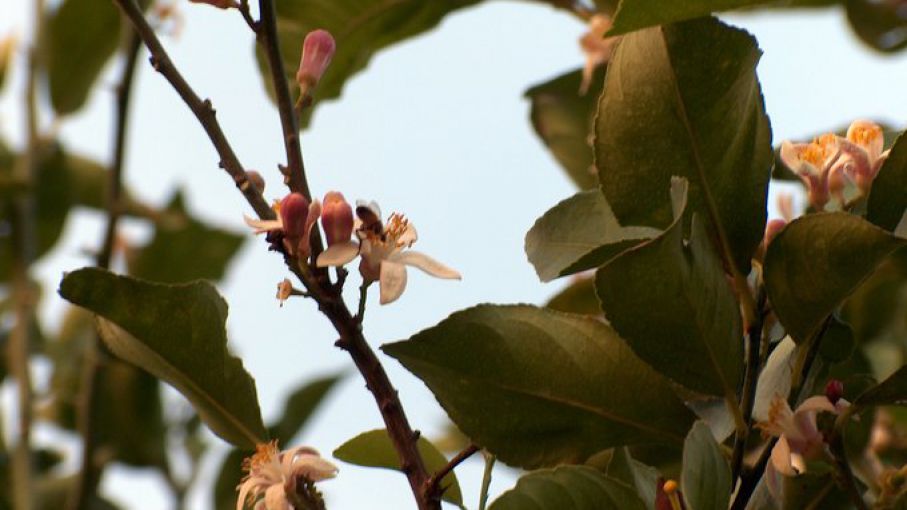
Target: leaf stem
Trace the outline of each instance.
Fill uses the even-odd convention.
[[[98,438],[94,423],[99,413],[98,388],[104,361],[110,354],[98,337],[94,338],[87,346],[84,354],[78,420],[79,429],[82,437],[82,454],[80,471],[72,491],[68,496],[66,508],[73,510],[82,510],[88,508],[95,495],[104,465],[99,463],[95,454]],[[116,93],[114,140],[113,156],[108,175],[106,208],[107,212],[107,223],[101,248],[96,259],[96,266],[106,269],[110,267],[117,235],[117,227],[122,211],[122,179],[126,145],[126,138],[133,83],[142,41],[134,29],[128,27],[129,33],[124,51],[126,58]]]
[[[229,174],[252,208],[261,219],[272,219],[276,217],[273,211],[264,199],[261,193],[247,177],[243,167],[225,136],[216,118],[216,113],[210,100],[202,100],[189,85],[174,65],[134,0],[113,0],[130,20],[151,54],[150,63],[173,87],[194,114],[210,139],[220,157],[220,166]]]
[[[765,306],[767,299],[764,287],[760,286],[757,301],[757,320],[750,324],[747,331],[747,358],[741,398],[741,409],[746,425],[744,433],[738,430],[736,434],[731,460],[732,476],[732,485],[736,484],[736,480],[740,477],[744,454],[746,449],[746,442],[752,428],[752,416],[759,373],[761,369],[760,365],[761,359],[760,355],[763,345],[767,343],[767,338],[763,338],[763,330],[765,314]]]
[[[485,510],[487,503],[492,475],[492,471],[496,460],[495,456],[487,452],[484,453],[485,459],[485,466],[480,490],[478,510]]]
[[[429,494],[436,495],[439,499],[447,487],[441,487],[440,484],[443,479],[460,464],[481,449],[476,444],[471,444],[460,452],[453,458],[441,469],[432,475],[426,484],[425,492]]]

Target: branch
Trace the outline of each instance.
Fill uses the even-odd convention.
[[[448,487],[441,487],[440,484],[443,479],[461,463],[481,449],[476,444],[471,444],[459,453],[445,465],[442,469],[432,475],[426,484],[425,492],[440,498],[444,491]]]
[[[202,100],[189,85],[175,67],[134,0],[113,0],[128,18],[151,53],[150,61],[155,70],[166,78],[194,114],[206,132],[220,157],[220,165],[231,177],[257,215],[263,219],[272,219],[276,216],[264,199],[261,193],[247,177],[243,167],[226,138],[216,118],[215,111],[209,99]]]
[[[756,321],[747,328],[747,359],[741,399],[741,409],[746,425],[745,434],[738,431],[735,436],[734,447],[731,460],[732,476],[732,485],[739,478],[746,448],[746,441],[752,428],[752,415],[759,374],[761,369],[760,365],[761,359],[760,355],[763,343],[767,343],[767,339],[763,339],[763,329],[765,314],[765,306],[767,298],[764,287],[760,287],[757,303]]]
[[[286,183],[292,191],[301,193],[311,201],[312,197],[308,185],[305,173],[298,131],[298,125],[293,102],[290,97],[286,76],[280,49],[276,25],[276,15],[273,0],[259,0],[260,24],[258,33],[268,61],[283,132],[285,149],[288,163],[287,167],[281,167]]]

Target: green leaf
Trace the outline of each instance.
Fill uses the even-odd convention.
[[[907,210],[907,134],[901,134],[890,150],[891,151],[873,182],[867,205],[866,219],[884,229],[893,232]]]
[[[426,383],[454,422],[466,435],[507,463],[528,468],[583,461],[591,455],[609,447],[650,442],[680,444],[694,417],[675,395],[667,381],[636,357],[610,327],[596,319],[556,312],[525,305],[482,305],[455,313],[437,325],[415,335],[409,340],[385,345],[382,349]]]
[[[334,457],[345,462],[367,467],[383,468],[401,471],[400,460],[394,447],[385,429],[378,429],[365,432],[346,442],[333,452]],[[420,454],[425,462],[427,470],[431,473],[437,472],[448,464],[448,460],[444,456],[432,443],[423,437],[419,437],[417,445]],[[441,499],[463,507],[461,491],[455,475],[452,471],[441,480],[441,486],[446,488]]]
[[[902,5],[897,2],[882,2],[875,0],[846,0],[845,4],[848,20],[851,26],[861,40],[874,49],[881,52],[891,53],[899,51],[907,47],[907,21],[900,10]]]
[[[504,493],[490,505],[489,510],[594,510],[644,510],[646,507],[633,488],[621,482],[609,478],[597,470],[584,466],[561,466],[554,469],[536,471],[522,476],[514,488]]]
[[[600,190],[595,189],[581,192],[559,203],[539,218],[526,235],[525,250],[540,279],[545,281],[597,267],[622,251],[660,234],[659,230],[647,227],[621,227]]]
[[[659,474],[657,470],[634,459],[630,454],[627,448],[614,448],[611,460],[608,465],[606,475],[611,478],[636,488],[637,494],[644,502],[646,508],[655,508],[656,491],[658,484]]]
[[[250,448],[266,439],[267,434],[261,418],[254,381],[242,366],[242,362],[227,351],[225,326],[227,304],[210,284],[198,282],[182,285],[162,285],[116,275],[98,268],[85,268],[65,275],[58,292],[66,299],[93,312],[108,320],[98,322],[99,333],[106,344],[115,355],[146,370],[173,386],[189,400],[212,431],[225,440],[237,446]]]
[[[621,0],[615,13],[613,26],[607,35],[611,36],[622,34],[649,27],[668,24],[700,17],[719,12],[751,7],[756,5],[770,3],[775,0],[692,0],[674,1],[646,0]]]
[[[860,395],[855,401],[855,405],[862,406],[893,405],[907,405],[907,366],[903,366],[883,381]]]
[[[742,273],[748,274],[751,256],[763,237],[766,217],[766,194],[772,162],[771,133],[755,71],[760,54],[753,36],[709,18],[636,32],[623,38],[612,58],[596,118],[595,159],[606,198],[620,223],[664,228],[672,221],[671,204],[666,191],[673,175],[689,179],[691,209],[712,221],[706,206],[706,191],[711,195],[735,262]],[[658,3],[666,11],[687,2]]]
[[[817,331],[822,323],[874,270],[888,255],[907,242],[854,215],[842,212],[810,214],[793,221],[770,243],[765,259],[764,276],[768,296],[781,323],[797,343],[805,341]]]
[[[569,72],[544,83],[534,86],[526,91],[525,95],[530,101],[530,118],[536,133],[549,149],[558,162],[579,189],[588,189],[598,186],[597,173],[593,164],[593,152],[589,142],[598,99],[601,93],[605,74],[606,66],[599,66],[595,72],[588,91],[584,94],[579,93],[582,80],[582,69]]]
[[[112,2],[99,2],[95,0],[64,0],[62,4],[48,19],[46,44],[43,48],[52,105],[57,113],[63,115],[73,113],[84,104],[94,84],[108,60],[115,54],[120,39],[121,23],[119,11]]]
[[[314,29],[325,29],[332,34],[336,42],[336,50],[331,63],[313,93],[315,106],[326,100],[338,98],[347,79],[365,68],[374,54],[387,47],[432,29],[448,14],[459,9],[475,4],[479,0],[449,0],[442,2],[427,2],[420,0],[333,0],[329,2],[318,0],[277,0],[278,34],[287,79],[292,91],[299,90],[294,78],[300,62],[302,43],[306,34]],[[269,95],[273,89],[267,63],[259,50],[258,61]],[[308,126],[314,107],[303,110],[300,120],[301,127]]]
[[[721,262],[714,252],[708,235],[698,216],[694,216],[689,239],[684,239],[682,216],[660,237],[622,254],[599,269],[596,278],[596,290],[609,323],[641,358],[663,374],[686,387],[701,392],[730,398],[735,394],[743,372],[743,336],[738,304],[728,282]]]
[[[683,453],[682,490],[685,499],[689,507],[698,510],[728,510],[732,488],[731,471],[719,445],[714,438],[710,429],[705,423],[701,421],[694,424],[685,441]]]
[[[197,279],[218,280],[222,278],[229,263],[244,241],[244,236],[220,229],[211,227],[195,219],[187,212],[181,192],[177,193],[170,202],[165,214],[161,215],[156,224],[155,234],[150,243],[140,249],[130,252],[127,259],[130,273],[139,278],[166,283],[178,283]]]
[[[577,277],[571,284],[549,300],[545,306],[553,310],[569,313],[598,316],[602,313],[599,302],[595,294],[594,278],[584,277]]]
[[[54,478],[47,477],[35,481],[32,497],[34,510],[58,510],[67,506],[67,502],[74,490],[74,486],[78,483],[78,477],[74,475]],[[85,506],[86,510],[119,510],[119,507],[100,496],[95,494],[88,498],[88,502]]]

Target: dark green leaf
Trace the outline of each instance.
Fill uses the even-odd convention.
[[[888,157],[882,166],[873,182],[867,205],[866,219],[874,224],[893,232],[907,210],[907,134],[901,134],[891,149]]]
[[[713,435],[708,425],[701,421],[694,424],[685,441],[683,455],[682,492],[689,507],[698,510],[727,510],[732,489],[732,484],[730,467]]]
[[[177,193],[168,205],[167,210],[156,223],[155,235],[149,244],[129,254],[128,260],[130,273],[139,278],[166,283],[178,283],[199,279],[218,280],[223,277],[227,266],[243,242],[244,236],[208,226],[195,219],[187,212],[181,193]]]
[[[67,501],[70,497],[78,480],[76,476],[68,476],[57,478],[44,478],[36,481],[32,496],[34,510],[58,510],[67,506]],[[85,506],[86,510],[117,510],[120,508],[107,500],[97,495],[92,495]]]
[[[112,2],[99,2],[95,0],[64,0],[62,4],[48,19],[46,43],[43,48],[52,105],[58,114],[70,114],[79,109],[85,102],[93,85],[107,62],[115,53],[120,40],[121,24],[119,11]]]
[[[621,482],[609,478],[597,470],[584,466],[561,466],[554,469],[536,471],[522,476],[515,487],[503,494],[491,504],[488,510],[644,510],[646,507],[633,488]]]
[[[624,250],[660,234],[659,230],[647,227],[621,227],[599,189],[582,191],[559,203],[539,218],[526,235],[525,250],[539,277],[543,281],[597,267]]]
[[[783,501],[780,506],[784,509],[811,509],[834,510],[849,510],[853,508],[849,498],[838,486],[831,473],[816,473],[808,471],[798,476],[790,477],[781,476],[779,481],[782,486]]]
[[[855,349],[855,342],[853,333],[849,325],[843,322],[833,315],[823,336],[819,349],[820,356],[830,363],[839,363],[847,360]]]
[[[630,454],[627,448],[615,448],[606,473],[608,477],[622,482],[629,486],[636,488],[637,494],[645,503],[646,508],[654,508],[659,475],[657,470],[634,459]]]
[[[861,0],[845,0],[847,16],[851,26],[862,41],[876,50],[883,52],[895,52],[907,48],[907,20],[901,10],[903,4],[895,1]]]
[[[441,2],[414,0],[333,0],[327,3],[320,0],[277,0],[278,31],[284,65],[292,91],[298,90],[295,79],[305,35],[311,30],[324,29],[330,32],[335,39],[337,48],[331,64],[320,81],[313,94],[316,105],[322,101],[339,97],[346,80],[366,67],[374,54],[382,49],[432,29],[450,12],[475,4],[479,0],[449,0]],[[258,59],[267,90],[271,93],[272,88],[266,62],[259,51]],[[313,111],[311,107],[303,112],[300,121],[302,128],[308,124]]]
[[[770,243],[765,259],[764,276],[767,293],[777,316],[793,339],[799,343],[806,340],[818,330],[821,324],[874,270],[888,255],[907,242],[902,240],[858,217],[846,212],[809,214],[792,222]]]
[[[907,303],[899,297],[902,291],[907,285],[907,250],[899,250],[890,255],[878,268],[847,300],[842,308],[842,317],[850,324],[857,343],[862,344],[884,336],[894,339],[898,338],[901,345],[907,344],[905,332],[898,334],[900,324],[907,311]]]
[[[264,441],[267,434],[261,418],[254,382],[238,360],[227,351],[225,326],[227,304],[212,286],[202,281],[183,285],[162,285],[116,275],[100,269],[86,268],[67,274],[61,283],[60,294],[73,303],[91,310],[107,320],[99,320],[99,333],[114,354],[144,369],[172,385],[189,399],[207,425],[219,436],[237,446],[249,448]]]
[[[582,70],[571,71],[547,82],[535,86],[526,91],[525,95],[531,102],[530,118],[536,133],[546,145],[574,183],[581,189],[589,189],[598,186],[597,173],[593,164],[593,152],[589,141],[592,131],[593,119],[605,76],[605,66],[599,66],[594,74],[589,90],[585,94],[581,94]]]
[[[689,240],[683,238],[683,222],[680,217],[661,237],[624,253],[599,269],[596,279],[597,294],[609,323],[641,358],[665,375],[688,388],[705,393],[727,397],[735,395],[743,370],[743,339],[739,308],[720,261],[714,252],[702,222],[695,215]]]
[[[530,468],[568,462],[582,462],[591,455],[609,447],[649,442],[679,444],[692,422],[692,415],[675,395],[667,381],[638,359],[610,327],[595,319],[521,305],[504,306],[482,305],[455,313],[436,326],[413,336],[410,340],[384,345],[383,349],[426,383],[457,426],[468,436],[507,463]]]
[[[253,454],[255,451],[232,448],[224,459],[214,485],[213,490],[214,508],[217,510],[235,510],[237,497],[237,487],[241,482],[243,475],[243,460]]]
[[[391,469],[401,471],[400,461],[392,442],[385,429],[378,429],[363,433],[344,443],[333,452],[334,457],[345,462],[362,466]],[[427,470],[432,473],[438,471],[446,466],[448,461],[441,452],[424,437],[419,437],[417,447],[426,465]],[[462,507],[462,495],[455,475],[452,471],[441,480],[441,486],[447,488],[441,498]]]
[[[621,0],[614,18],[614,25],[607,35],[618,35],[649,27],[668,24],[708,15],[714,13],[751,7],[762,4],[779,3],[775,0],[695,0],[669,1],[665,2],[657,0]],[[823,5],[831,3],[827,0],[807,0],[793,3],[818,4]]]
[[[889,405],[907,405],[907,366],[902,366],[896,372],[880,383],[862,394],[855,400],[855,405],[862,406]]]
[[[665,227],[673,220],[667,191],[672,176],[682,176],[690,180],[692,210],[711,220],[706,203],[706,191],[711,195],[737,267],[748,274],[751,256],[763,237],[766,214],[766,193],[772,162],[771,135],[755,70],[760,53],[752,36],[709,18],[641,31],[624,37],[612,57],[596,120],[595,158],[603,191],[618,220],[623,224]],[[684,2],[658,3],[667,12]]]
[[[545,306],[551,309],[563,312],[597,316],[601,314],[601,310],[599,302],[595,294],[594,278],[586,277],[577,277],[570,285],[549,300]]]

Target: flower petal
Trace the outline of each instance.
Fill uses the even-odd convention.
[[[417,231],[414,226],[410,223],[408,223],[406,228],[402,234],[397,240],[400,245],[408,247],[417,241],[418,237]]]
[[[785,436],[782,435],[773,448],[771,454],[771,461],[775,470],[780,473],[787,476],[793,476],[797,475],[797,471],[793,467],[791,460],[791,452],[789,444]]]
[[[796,144],[789,141],[783,141],[781,145],[780,154],[781,159],[788,168],[797,173],[802,173],[801,168],[804,165],[813,166],[801,159],[801,155],[809,146],[809,144],[796,143]]]
[[[818,395],[809,398],[802,402],[795,410],[795,414],[799,414],[805,412],[828,411],[829,412],[836,413],[837,409],[825,395]]]
[[[316,263],[318,267],[338,267],[347,264],[358,256],[360,248],[358,243],[351,241],[335,244],[329,247],[318,256]]]
[[[398,299],[405,289],[407,280],[406,270],[404,264],[393,262],[389,260],[385,260],[381,263],[380,272],[380,305],[388,304]]]
[[[273,230],[282,230],[282,223],[279,218],[275,220],[265,220],[255,219],[243,214],[244,221],[247,225],[255,230],[255,234],[264,233]]]
[[[395,262],[412,266],[420,269],[430,275],[438,278],[447,279],[461,279],[460,273],[446,266],[432,258],[420,252],[409,250],[392,255],[390,259]]]
[[[295,475],[302,475],[314,482],[316,482],[335,477],[338,469],[334,464],[317,455],[306,454],[297,457],[292,467],[292,473]]]
[[[871,121],[865,120],[855,120],[849,127],[846,136],[848,140],[861,146],[868,154],[871,161],[877,159],[882,152],[884,141],[883,131],[880,126]]]
[[[271,486],[266,490],[264,499],[266,510],[290,510],[291,508],[287,499],[283,483],[279,483]]]
[[[310,204],[304,226],[304,233],[299,242],[298,249],[300,253],[306,256],[311,252],[311,232],[314,225],[315,225],[321,214],[322,207],[320,201],[316,199]]]

